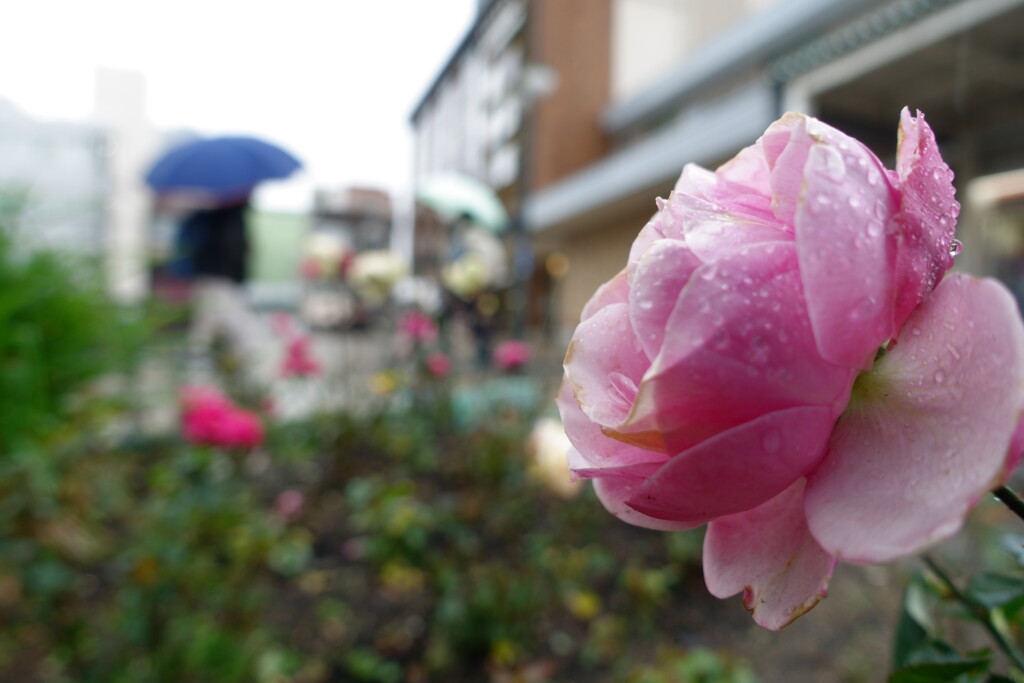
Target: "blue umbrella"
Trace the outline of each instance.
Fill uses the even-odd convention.
[[[169,150],[155,162],[145,176],[146,183],[159,193],[194,193],[208,196],[218,200],[228,200],[246,196],[261,181],[286,178],[303,165],[293,155],[278,146],[254,137],[242,136],[225,136],[192,141]]]

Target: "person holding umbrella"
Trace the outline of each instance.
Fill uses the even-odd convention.
[[[146,174],[146,181],[161,197],[194,208],[180,226],[176,246],[193,280],[193,315],[189,338],[190,351],[195,360],[205,359],[215,339],[223,335],[247,371],[254,372],[259,358],[258,342],[267,335],[260,334],[259,322],[248,306],[242,287],[247,278],[247,264],[250,249],[246,216],[252,191],[261,181],[286,177],[302,166],[294,156],[277,146],[257,138],[234,136],[196,140],[174,148],[159,158]]]

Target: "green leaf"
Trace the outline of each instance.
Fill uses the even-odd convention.
[[[895,634],[893,667],[898,669],[918,659],[922,651],[934,651],[936,656],[943,656],[952,650],[932,639],[931,634],[933,627],[927,603],[929,592],[921,576],[915,576],[908,585],[903,600],[903,607]]]
[[[990,666],[990,660],[986,658],[977,658],[942,662],[924,662],[908,665],[896,671],[889,679],[889,683],[949,683],[965,675],[969,677],[960,680],[968,681],[972,680],[971,674],[984,674]]]
[[[988,609],[1001,607],[1015,600],[1024,596],[1024,578],[1002,574],[990,573],[983,573],[972,578],[966,589],[966,594]]]
[[[1001,537],[999,542],[1000,546],[1010,554],[1018,564],[1024,566],[1024,535],[1014,534],[1006,534]]]

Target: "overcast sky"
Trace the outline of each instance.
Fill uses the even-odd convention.
[[[147,78],[149,114],[160,128],[190,127],[206,134],[238,132],[261,135],[286,146],[305,162],[307,171],[297,184],[335,185],[368,184],[399,191],[408,189],[412,150],[407,116],[470,26],[475,0],[292,0],[272,2],[224,0],[34,0],[15,3],[6,10],[0,37],[0,94],[35,116],[83,120],[92,112],[94,73],[97,66],[137,70]]]

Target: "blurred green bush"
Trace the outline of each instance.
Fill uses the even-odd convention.
[[[106,382],[117,373],[128,373],[158,338],[104,297],[97,272],[65,255],[19,250],[9,231],[0,231],[0,605],[0,682],[294,681],[651,681],[691,680],[748,682],[744,669],[706,650],[687,651],[672,643],[686,626],[665,606],[700,577],[690,570],[700,549],[698,533],[663,534],[627,527],[604,513],[590,492],[567,502],[527,476],[526,439],[538,407],[512,404],[466,423],[443,387],[358,415],[332,414],[270,427],[265,448],[248,453],[189,447],[175,434],[145,437],[123,426],[131,417],[132,397],[117,393],[132,382]],[[274,504],[285,489],[292,495],[292,510],[284,515]]]

